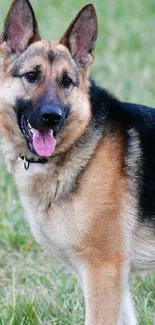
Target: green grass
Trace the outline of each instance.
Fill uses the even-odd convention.
[[[6,171],[1,157],[0,176],[0,290],[0,325],[51,325],[82,325],[84,318],[84,303],[76,279],[64,268],[63,264],[48,260],[34,241],[32,237],[28,226],[24,221],[22,208],[19,203],[19,199],[10,175]],[[128,100],[154,106],[155,98],[154,86],[155,78],[155,40],[154,36],[155,24],[155,0],[149,0],[145,1],[135,0],[126,1],[122,0],[97,0],[93,2],[96,6],[99,18],[99,38],[97,43],[96,60],[92,70],[92,73],[101,85],[109,89],[116,95],[124,100]],[[40,23],[40,27],[43,37],[47,39],[55,39],[60,37],[76,12],[85,2],[81,0],[50,0],[32,0]],[[132,289],[139,315],[139,325],[150,325],[155,324],[155,276],[151,275],[145,278],[139,277],[133,280]],[[0,2],[0,27],[1,31],[4,18],[10,3],[9,0]]]

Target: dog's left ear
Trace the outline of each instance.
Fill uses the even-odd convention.
[[[29,0],[14,0],[9,11],[4,24],[4,30],[2,35],[0,39],[0,48],[2,51],[5,50],[10,53],[15,53],[24,51],[28,45],[35,41],[41,40],[39,35],[37,22],[32,8],[30,4]]]
[[[66,46],[69,50],[72,56],[77,63],[78,64],[83,67],[87,67],[93,62],[94,54],[95,43],[97,38],[97,34],[98,28],[96,12],[94,7],[92,4],[88,4],[80,11],[71,24],[63,36],[60,41],[60,43]]]

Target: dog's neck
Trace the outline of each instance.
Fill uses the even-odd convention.
[[[23,161],[25,170],[28,170],[29,168],[30,163],[33,163],[44,164],[48,162],[48,159],[46,158],[36,158],[38,159],[29,158],[23,155],[20,155],[20,157]]]

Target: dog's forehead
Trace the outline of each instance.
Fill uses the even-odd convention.
[[[62,63],[70,68],[72,68],[72,66],[75,71],[75,63],[70,54],[68,49],[57,41],[51,41],[41,40],[30,45],[17,59],[14,63],[13,66],[13,70],[15,71],[23,69],[22,70],[26,68],[27,67],[31,68],[32,67],[39,64],[46,65],[47,63],[51,65],[54,63],[58,63],[57,67],[58,65],[59,67],[61,62]]]
[[[37,53],[41,55],[45,55],[47,58],[48,53],[52,51],[52,52],[56,54],[56,53],[61,51],[62,52],[68,52],[66,48],[59,43],[60,42],[56,40],[52,41],[43,40],[33,43],[28,47],[27,52],[28,53],[30,54],[33,53],[36,55]]]

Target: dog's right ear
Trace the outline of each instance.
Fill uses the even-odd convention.
[[[33,42],[40,40],[40,39],[37,22],[32,8],[29,1],[27,0],[14,0],[5,20],[3,33],[0,39],[0,48],[2,52],[12,53],[16,53],[24,51],[28,45],[29,45]]]

